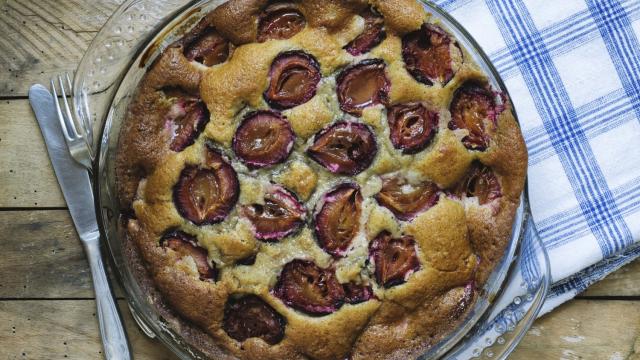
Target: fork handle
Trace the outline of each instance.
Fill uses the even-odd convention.
[[[113,293],[109,285],[104,265],[101,254],[99,238],[101,236],[97,232],[92,234],[82,241],[89,263],[92,275],[97,309],[97,314],[104,352],[104,356],[106,360],[127,360],[132,359],[126,334],[115,300]]]

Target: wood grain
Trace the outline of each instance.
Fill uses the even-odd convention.
[[[0,263],[0,298],[8,299],[33,298],[90,298],[94,297],[88,266],[78,238],[68,213],[65,209],[55,211],[0,211],[0,241],[3,245],[3,254]]]
[[[640,360],[640,336],[638,336],[633,346],[633,349],[631,354],[628,358],[627,360]]]
[[[3,245],[3,256],[0,262],[0,298],[22,299],[27,298],[92,298],[93,294],[88,266],[78,238],[67,210],[30,210],[28,211],[0,211],[0,241]],[[581,296],[640,296],[640,259],[615,273]],[[118,294],[122,295],[121,290],[117,288]]]
[[[15,96],[26,96],[30,85],[37,82],[47,82],[52,76],[64,71],[74,71],[84,52],[96,33],[112,13],[123,0],[93,1],[71,0],[0,0],[0,72],[0,97]]]
[[[9,354],[27,353],[29,358],[44,359],[49,352],[59,357],[80,358],[80,354],[95,354],[95,358],[99,358],[100,344],[96,338],[98,333],[93,320],[93,300],[46,300],[36,301],[19,299],[29,298],[48,299],[63,298],[93,298],[93,293],[87,264],[67,211],[63,210],[42,210],[38,211],[0,211],[0,243],[4,244],[3,258],[0,262],[0,299],[0,324],[0,345],[11,345]],[[538,321],[514,354],[514,359],[530,359],[534,356],[546,359],[562,358],[569,359],[614,359],[619,352],[624,360],[632,351],[635,337],[640,333],[640,312],[637,311],[640,301],[599,301],[575,300],[561,307]],[[634,284],[637,291],[639,271],[622,271],[620,276],[616,275],[600,284],[598,293],[603,292],[609,295],[616,291],[628,293],[620,284]],[[145,339],[136,329],[130,329],[137,358],[143,358],[157,350],[158,345]],[[27,345],[18,346],[8,339],[2,326],[16,327],[20,342]],[[56,337],[42,345],[36,340],[45,329],[55,329]],[[45,317],[29,316],[29,311],[36,313],[51,313]],[[2,321],[2,316],[9,316],[11,321]],[[62,327],[65,331],[57,331],[58,327]],[[637,262],[632,267],[637,268]]]
[[[622,296],[627,296],[640,297],[640,258],[611,274],[602,281],[595,284],[590,287],[583,293],[579,296],[588,297],[599,297]]]
[[[0,243],[4,246],[3,255],[0,259],[0,298],[18,299],[23,298],[89,298],[93,297],[89,270],[78,238],[67,210],[30,210],[28,211],[0,211]],[[580,296],[586,297],[595,296],[607,296],[620,297],[629,296],[636,297],[640,296],[640,259],[608,277]],[[120,289],[116,286],[117,295],[122,295]]]
[[[582,359],[615,360],[630,359],[632,354],[637,357],[639,343],[638,338],[640,331],[640,301],[612,301],[572,300],[537,321],[509,359],[519,360],[542,359],[560,359],[575,360]]]
[[[6,100],[0,102],[0,207],[62,207],[66,206],[50,163],[40,130],[27,100]]]
[[[637,335],[640,329],[640,301],[598,301],[574,300],[562,306],[551,315],[538,320],[510,358],[516,360],[543,359],[631,359],[638,353]],[[101,359],[101,349],[95,316],[95,306],[93,300],[60,300],[56,301],[0,301],[0,342],[3,346],[2,353],[8,359]],[[162,345],[145,337],[135,326],[124,303],[120,302],[136,359],[175,359]]]
[[[31,301],[0,301],[0,358],[5,359],[40,359],[44,360],[59,359],[76,359],[80,360],[95,359],[102,359],[102,346],[99,336],[95,304],[94,300],[63,300]],[[119,301],[131,345],[137,360],[173,360],[177,359],[163,345],[156,341],[148,338],[137,328],[129,313],[126,302]]]

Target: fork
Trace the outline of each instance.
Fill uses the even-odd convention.
[[[71,155],[73,159],[91,171],[94,158],[89,136],[91,136],[90,131],[90,127],[84,122],[78,121],[74,115],[75,113],[69,103],[69,98],[72,98],[72,89],[71,80],[69,74],[65,72],[57,77],[61,97],[58,102],[58,92],[56,86],[56,78],[51,78],[51,88],[57,115],[61,125],[63,134]],[[81,124],[82,133],[77,130],[76,124]],[[59,103],[62,102],[63,108]]]

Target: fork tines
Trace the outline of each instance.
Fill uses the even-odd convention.
[[[59,120],[66,143],[73,158],[78,162],[89,169],[92,169],[92,163],[93,157],[89,140],[85,134],[87,133],[81,121],[76,122],[75,117],[69,102],[72,97],[72,85],[70,77],[68,73],[64,73],[64,75],[60,75],[56,78],[51,78],[51,88],[57,115]],[[78,131],[78,123],[81,127],[81,132]],[[60,91],[58,92],[58,86]],[[62,101],[62,107],[60,104]]]

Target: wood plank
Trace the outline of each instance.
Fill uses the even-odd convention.
[[[0,155],[0,207],[62,207],[66,206],[53,171],[39,127],[27,100],[0,101]]]
[[[0,260],[0,271],[3,275],[0,284],[0,297],[8,298],[79,297],[93,297],[87,265],[67,212],[63,210],[46,211],[0,211],[0,243],[4,244],[4,252]],[[618,352],[623,359],[630,353],[640,325],[639,301],[609,301],[575,300],[537,321],[514,356],[515,359],[545,358],[590,359],[616,359]],[[8,322],[3,320],[5,333],[14,326],[22,338],[9,341],[0,332],[0,344],[13,344],[9,350],[19,355],[23,352],[27,353],[29,358],[47,358],[44,354],[67,355],[71,358],[78,358],[82,354],[97,354],[100,350],[94,325],[79,318],[93,313],[93,301],[69,300],[62,301],[46,300],[34,302],[16,300],[0,302],[0,313],[15,312]],[[151,343],[135,332],[132,338],[141,359],[159,346]],[[54,329],[55,338],[45,344],[33,344],[42,333],[43,329]],[[43,314],[38,323],[29,314]],[[30,311],[15,304],[28,304]],[[24,326],[27,332],[19,332]],[[640,349],[640,342],[635,346]]]
[[[633,351],[631,355],[629,356],[627,360],[640,360],[640,336],[638,337],[637,337],[633,347]]]
[[[562,306],[552,314],[537,321],[532,329],[510,358],[515,360],[542,359],[633,359],[638,359],[638,335],[640,331],[640,301],[598,301],[574,300]],[[89,300],[43,301],[0,301],[0,342],[7,359],[75,359],[100,358],[101,349],[95,317],[94,301]],[[120,302],[136,359],[174,359],[162,345],[145,337],[134,325],[128,311]]]
[[[91,359],[102,359],[102,347],[99,336],[95,304],[94,300],[58,300],[32,301],[0,301],[0,351],[2,359],[76,359],[80,360]],[[124,301],[120,301],[119,305],[124,318],[131,345],[137,360],[145,359],[154,360],[173,360],[178,359],[157,341],[148,338],[137,328]]]
[[[510,358],[516,360],[543,359],[602,359],[619,360],[631,358],[632,353],[637,360],[639,347],[638,338],[640,334],[640,301],[620,301],[572,300],[537,321]]]
[[[47,82],[52,76],[61,72],[75,70],[84,52],[96,33],[123,0],[104,0],[100,1],[78,0],[0,0],[0,31],[3,35],[0,39],[0,96],[26,96],[29,85],[38,82]]]
[[[89,272],[79,240],[66,210],[33,210],[31,211],[0,211],[0,242],[4,247],[3,255],[0,259],[0,271],[3,275],[0,279],[0,298],[89,298],[93,296]],[[640,297],[640,259],[612,274],[601,282],[596,284],[582,296]],[[119,295],[123,294],[117,289]]]
[[[579,296],[584,297],[621,296],[640,296],[640,258],[611,274],[603,280],[593,285],[586,291]]]
[[[50,211],[0,211],[0,242],[4,248],[0,260],[0,298],[9,299],[32,298],[94,298],[89,268],[79,241],[67,210],[54,210]],[[115,285],[116,294],[122,296],[119,286]]]
[[[45,211],[0,211],[0,243],[4,244],[4,252],[0,260],[0,271],[3,275],[0,284],[0,297],[6,298],[83,297],[93,297],[88,269],[68,213],[64,210]],[[638,337],[640,314],[637,310],[640,301],[607,301],[577,300],[562,306],[536,323],[514,356],[515,359],[529,359],[535,356],[543,358],[590,359],[622,359],[631,353],[634,339]],[[68,304],[76,304],[75,300],[55,301],[37,301],[46,309],[37,313],[64,314],[65,320],[68,312],[79,313],[68,320],[76,323],[63,325],[68,329],[58,336],[58,341],[48,341],[47,345],[25,346],[10,349],[18,354],[29,349],[29,358],[47,358],[38,356],[53,350],[52,354],[67,355],[71,358],[79,354],[95,354],[100,350],[97,338],[87,342],[86,337],[94,331],[75,317],[92,312],[93,301],[68,308]],[[154,351],[157,346],[137,334],[132,337],[134,342],[143,343],[135,347],[143,357],[150,351]],[[23,335],[35,338],[42,323],[31,323],[32,318],[14,320],[21,326],[33,327]],[[608,296],[621,289],[620,283],[632,283],[628,278],[621,280],[617,274],[609,280],[612,290],[607,293],[604,285],[599,288]],[[30,301],[0,301],[0,314],[5,304],[26,303]],[[638,276],[637,271],[620,271],[624,275]],[[56,348],[61,342],[67,342],[66,346]],[[7,344],[0,333],[0,343]],[[90,351],[83,343],[87,343],[94,349]],[[48,312],[51,306],[62,306]],[[640,353],[640,341],[635,352]],[[36,340],[20,339],[28,342]],[[640,359],[636,353],[636,360]]]

